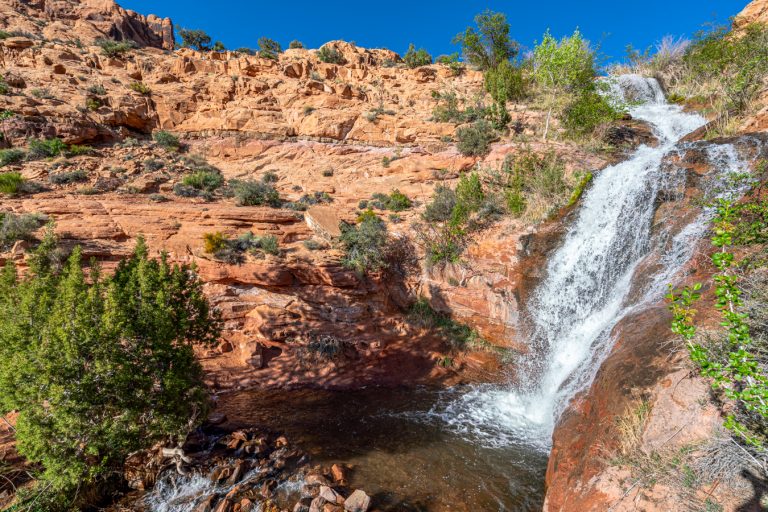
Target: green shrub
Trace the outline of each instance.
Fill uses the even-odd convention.
[[[303,43],[297,40],[292,40],[289,44],[289,48],[292,49],[304,49],[305,47]]]
[[[130,89],[140,94],[145,95],[151,95],[151,89],[147,85],[142,82],[138,82],[133,82],[129,85]]]
[[[436,60],[437,63],[442,64],[448,66],[451,70],[454,76],[458,76],[463,72],[464,66],[460,61],[458,53],[454,53],[449,55],[440,55]]]
[[[85,145],[78,145],[74,144],[68,146],[65,152],[67,157],[68,156],[72,157],[91,154],[93,152],[93,148],[89,146]]]
[[[389,210],[397,212],[409,209],[412,205],[412,201],[407,196],[396,189],[393,189],[389,195],[385,194],[374,194],[372,197],[372,201],[365,201],[365,207],[372,206],[384,210]]]
[[[175,150],[180,147],[180,142],[178,137],[169,132],[164,130],[161,130],[154,133],[153,138],[156,143],[160,146],[165,148]]]
[[[4,78],[0,76],[0,95],[8,95],[10,92],[10,87],[7,83]]]
[[[102,106],[101,101],[95,98],[87,98],[86,101],[86,107],[88,110],[95,111],[99,109]]]
[[[317,55],[320,61],[327,63],[342,65],[346,62],[345,58],[341,52],[335,48],[325,45],[318,50]]]
[[[185,29],[183,28],[178,31],[179,36],[181,39],[181,47],[192,48],[198,51],[204,52],[209,50],[212,39],[205,31],[198,29]]]
[[[89,93],[98,96],[103,96],[107,94],[107,93],[106,89],[102,86],[104,85],[94,85],[89,87],[88,90]]]
[[[219,323],[203,294],[201,281],[191,268],[148,258],[146,245],[140,240],[131,256],[119,264],[109,278],[95,271],[85,275],[79,246],[62,266],[57,263],[60,253],[51,229],[30,259],[29,269],[20,279],[12,262],[7,263],[0,279],[0,411],[17,410],[16,449],[31,463],[42,469],[36,476],[46,488],[68,497],[104,486],[107,480],[121,470],[129,453],[172,439],[184,439],[188,431],[203,422],[209,407],[202,369],[195,355],[194,345],[210,348],[219,337]]]
[[[22,161],[26,155],[24,151],[17,149],[4,149],[0,151],[0,168],[8,165]]]
[[[161,194],[157,193],[152,193],[154,194],[150,194],[149,199],[151,201],[157,203],[167,202],[168,198]]]
[[[133,40],[117,41],[101,38],[96,40],[94,44],[100,47],[105,55],[111,58],[121,57],[124,54],[131,50],[136,48],[137,44]]]
[[[221,187],[224,182],[224,177],[218,172],[206,171],[200,170],[202,171],[196,171],[184,177],[182,181],[183,184],[198,190],[211,192]]]
[[[180,197],[186,197],[188,198],[193,197],[197,197],[200,195],[200,191],[192,186],[188,186],[182,183],[176,183],[173,187],[174,194]]]
[[[604,96],[593,90],[585,90],[571,103],[567,106],[564,112],[562,121],[564,127],[569,135],[573,137],[581,137],[593,133],[598,126],[621,118],[623,113],[617,110]]]
[[[233,192],[238,206],[260,206],[265,205],[275,207],[281,207],[282,201],[278,192],[270,182],[263,179],[261,181],[249,180],[231,180],[229,185]]]
[[[416,50],[414,44],[411,43],[403,59],[407,67],[412,69],[432,64],[433,60],[431,55],[423,48]]]
[[[427,204],[423,215],[425,219],[430,222],[444,222],[450,219],[452,213],[457,203],[456,192],[452,189],[442,185],[436,185],[431,202]]]
[[[152,172],[157,171],[165,167],[165,162],[161,160],[153,158],[146,158],[142,163],[145,170]]]
[[[458,128],[456,132],[457,147],[463,156],[482,156],[488,153],[490,143],[496,138],[496,134],[491,124],[483,120],[474,122],[471,126]]]
[[[49,175],[49,181],[53,184],[57,185],[61,185],[87,181],[88,177],[87,173],[82,170],[74,170],[76,171],[62,172],[58,173]]]
[[[507,157],[498,175],[491,176],[491,181],[502,187],[507,209],[513,216],[520,216],[527,213],[530,220],[537,220],[553,209],[563,205],[568,197],[569,188],[565,180],[565,163],[553,150],[542,155],[527,149],[516,155]]]
[[[261,37],[258,41],[259,57],[275,60],[278,60],[279,55],[282,51],[281,45],[277,42],[269,38],[265,37]]]
[[[28,143],[28,157],[33,159],[50,158],[62,155],[67,150],[67,146],[60,138],[54,138],[50,139],[31,139]]]
[[[504,105],[508,101],[519,101],[523,99],[527,96],[527,86],[522,69],[505,60],[500,63],[496,68],[490,69],[486,72],[484,84],[486,90],[497,103]]]
[[[456,186],[455,193],[457,202],[465,211],[472,212],[478,211],[484,200],[485,196],[480,179],[476,171],[468,174],[462,174]]]
[[[212,51],[218,52],[222,52],[226,51],[226,48],[224,44],[220,41],[216,41],[212,47]]]
[[[46,223],[48,219],[45,215],[39,214],[25,214],[19,215],[8,212],[0,212],[0,251],[10,250],[17,241],[34,241],[33,233]]]
[[[421,296],[410,308],[408,312],[408,320],[413,324],[422,328],[437,330],[451,344],[452,348],[459,350],[463,350],[468,348],[475,344],[479,343],[483,340],[477,332],[466,325],[455,321],[448,315],[434,310],[427,299]]]
[[[510,38],[510,26],[504,14],[487,10],[475,17],[476,28],[468,27],[464,32],[457,35],[453,40],[454,44],[460,44],[466,61],[483,70],[493,69],[504,61],[514,59],[519,51],[519,44]]]
[[[204,252],[210,254],[215,253],[225,248],[227,239],[221,232],[217,232],[213,233],[206,233],[203,235],[204,245]]]
[[[340,241],[343,247],[345,254],[342,261],[344,265],[362,274],[369,271],[380,271],[386,267],[386,251],[389,239],[386,224],[368,209],[369,214],[363,214],[358,225],[342,223]]]
[[[55,98],[48,88],[35,88],[30,90],[30,94],[34,97],[38,99],[53,99]]]
[[[246,47],[241,47],[237,49],[236,48],[235,52],[243,54],[252,56],[256,53],[253,49]]]

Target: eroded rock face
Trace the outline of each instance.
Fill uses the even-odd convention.
[[[764,0],[753,0],[734,18],[733,25],[735,29],[740,30],[751,24],[758,23],[768,23],[768,1]]]

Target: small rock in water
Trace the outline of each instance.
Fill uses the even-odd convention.
[[[367,512],[370,507],[371,499],[363,490],[356,490],[344,501],[344,508],[346,512]]]
[[[346,474],[347,472],[345,467],[338,464],[332,464],[331,471],[334,481],[338,483],[346,482]]]
[[[327,486],[321,486],[319,496],[331,503],[338,503],[340,504],[344,503],[344,499],[333,489]]]
[[[318,474],[312,473],[307,476],[305,480],[306,484],[311,485],[322,485],[329,486],[330,484],[327,478]]]

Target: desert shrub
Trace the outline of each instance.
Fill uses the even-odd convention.
[[[226,51],[226,48],[224,44],[220,41],[216,41],[213,45],[212,47],[212,51],[218,52],[222,52]]]
[[[169,132],[164,130],[160,130],[153,134],[153,139],[158,145],[167,149],[172,149],[174,150],[180,148],[180,142],[178,137]]]
[[[366,207],[371,206],[384,210],[389,210],[397,212],[409,209],[412,205],[412,201],[407,196],[394,188],[390,194],[383,194],[379,193],[372,196],[372,201],[366,201]]]
[[[296,40],[292,40],[289,44],[289,48],[292,49],[301,49],[305,48],[304,44],[300,41]]]
[[[497,67],[488,70],[485,74],[485,79],[484,84],[486,90],[496,102],[503,105],[508,101],[518,101],[524,99],[527,94],[527,84],[521,68],[513,64],[507,60],[503,60]]]
[[[553,209],[561,206],[569,199],[571,191],[565,179],[565,163],[555,152],[551,151],[541,154],[529,150],[525,150],[520,153],[506,158],[499,173],[490,174],[489,180],[502,191],[508,212],[515,216],[526,214],[528,220],[538,220]]]
[[[313,239],[304,240],[303,244],[307,249],[312,251],[321,250],[327,248],[327,244],[323,242],[313,238]]]
[[[209,254],[213,254],[225,248],[227,239],[221,232],[217,232],[213,233],[206,233],[203,235],[204,245],[204,251]]]
[[[10,87],[3,77],[1,75],[0,78],[0,95],[8,95],[11,91]]]
[[[450,219],[452,213],[457,201],[456,194],[454,190],[448,187],[441,185],[436,185],[431,201],[426,205],[424,215],[425,220],[432,222],[444,222]]]
[[[70,157],[86,155],[93,153],[93,148],[86,145],[81,145],[73,144],[68,146],[65,152],[66,156]]]
[[[326,169],[322,171],[322,176],[325,177],[333,177],[334,175],[334,170],[332,169]]]
[[[464,112],[459,107],[459,99],[455,93],[438,93],[438,103],[433,110],[432,116],[434,121],[441,122],[449,122],[460,123],[465,121]]]
[[[167,202],[168,198],[161,194],[157,193],[152,193],[154,194],[150,194],[149,199],[151,201],[157,203]]]
[[[54,99],[55,97],[48,88],[35,88],[30,90],[30,95],[37,99]]]
[[[407,67],[412,69],[432,64],[433,60],[431,55],[423,48],[416,50],[414,44],[411,43],[403,59]]]
[[[575,100],[566,107],[564,112],[562,121],[568,135],[575,137],[581,137],[593,133],[598,126],[621,118],[623,114],[602,95],[594,90],[585,90],[578,95]]]
[[[142,163],[145,170],[152,172],[157,171],[165,167],[165,162],[159,159],[151,158],[146,158]]]
[[[88,177],[87,173],[82,170],[76,170],[72,171],[66,172],[61,172],[49,175],[49,181],[53,184],[57,185],[61,185],[87,181]]]
[[[235,50],[235,52],[243,54],[252,56],[256,54],[256,53],[253,49],[246,47],[240,47]]]
[[[503,61],[514,59],[519,50],[519,44],[509,37],[510,26],[504,14],[487,10],[475,17],[476,28],[468,27],[464,32],[457,35],[454,39],[454,44],[460,44],[466,61],[483,70],[493,69]]]
[[[201,52],[209,50],[212,39],[205,31],[198,29],[185,29],[183,28],[178,31],[178,34],[181,39],[181,46],[194,49]]]
[[[320,61],[325,63],[329,63],[341,65],[346,62],[342,53],[338,49],[334,48],[325,45],[317,51],[317,55]]]
[[[7,263],[0,279],[0,412],[18,410],[15,436],[19,453],[42,470],[35,476],[50,490],[70,498],[92,486],[97,489],[122,468],[129,453],[169,439],[183,440],[190,429],[202,423],[209,408],[202,369],[195,355],[194,345],[210,347],[219,336],[219,324],[202,291],[202,284],[190,266],[171,266],[166,259],[149,259],[146,245],[140,240],[131,256],[119,263],[113,275],[107,277],[95,270],[85,275],[79,246],[62,266],[58,262],[57,244],[51,229],[30,259],[29,270],[20,278],[12,262]]]
[[[99,109],[102,105],[101,101],[99,99],[95,98],[86,98],[86,107],[88,110],[95,111]]]
[[[279,181],[279,178],[277,174],[271,171],[267,171],[261,176],[261,181],[265,183],[275,183]]]
[[[311,334],[305,339],[295,339],[291,341],[295,344],[294,353],[298,360],[301,366],[309,368],[328,363],[342,358],[346,347],[351,345],[352,343],[332,335],[324,334]]]
[[[107,92],[103,85],[97,84],[99,85],[93,85],[88,88],[88,92],[91,94],[98,96],[103,96],[107,94]]]
[[[462,155],[469,156],[484,156],[489,150],[489,145],[497,137],[496,133],[491,124],[484,120],[480,120],[469,126],[459,128],[456,132],[457,146]]]
[[[111,58],[120,57],[131,50],[136,48],[137,46],[135,42],[131,40],[118,41],[100,38],[95,41],[95,44],[100,47],[105,55]]]
[[[459,323],[452,319],[450,315],[434,310],[430,304],[428,298],[421,297],[409,308],[407,317],[409,322],[419,327],[438,331],[450,344],[454,349],[461,350],[468,348],[475,344],[479,343],[483,340],[477,332],[465,324]]]
[[[151,94],[151,89],[147,85],[142,82],[133,82],[128,86],[133,91],[146,96]]]
[[[461,175],[455,189],[456,201],[457,206],[463,210],[469,212],[473,212],[478,211],[484,200],[485,196],[479,176],[475,171],[471,173]]]
[[[345,254],[342,261],[344,265],[362,274],[371,271],[380,271],[386,267],[386,250],[389,237],[385,223],[371,211],[367,211],[371,213],[361,215],[360,221],[357,225],[342,223],[340,240]]]
[[[595,106],[594,98],[584,94],[594,91],[596,74],[594,52],[577,29],[571,36],[565,37],[558,41],[547,31],[544,35],[542,41],[535,48],[533,52],[533,78],[545,94],[548,111],[543,137],[546,139],[549,130],[551,114],[559,107],[559,98],[563,95],[580,95],[580,100]]]
[[[17,149],[4,149],[0,151],[0,168],[8,165],[22,161],[25,158],[26,154],[24,151]]]
[[[275,207],[281,207],[282,201],[278,192],[270,182],[263,179],[261,181],[249,180],[230,180],[229,185],[233,191],[237,206],[260,206],[265,205]]]
[[[449,55],[441,55],[437,57],[436,62],[447,66],[450,68],[454,76],[459,76],[462,72],[464,67],[462,63],[460,62],[458,53],[454,53]]]
[[[280,53],[282,53],[282,48],[280,44],[272,39],[265,37],[260,37],[257,43],[258,47],[258,52],[260,57],[275,60],[277,60]]]
[[[39,214],[25,214],[19,215],[9,212],[0,212],[0,251],[10,250],[16,241],[34,241],[33,233],[46,223],[48,219],[45,215]]]
[[[182,184],[201,191],[207,191],[211,192],[221,187],[224,182],[224,178],[219,172],[199,170],[185,176],[182,180]]]
[[[199,190],[191,186],[185,185],[182,183],[176,183],[173,187],[174,194],[180,197],[186,197],[188,198],[193,197],[197,197],[201,194]]]
[[[28,158],[34,159],[45,158],[50,158],[62,155],[67,150],[67,146],[60,138],[53,138],[51,139],[32,139],[28,141]]]
[[[713,95],[720,98],[723,110],[730,110],[737,114],[744,113],[762,88],[764,80],[768,73],[768,26],[756,24],[748,27],[740,37],[733,37],[722,28],[701,35],[687,48],[682,60],[686,68],[683,79],[691,83],[699,83],[712,84],[710,90]]]

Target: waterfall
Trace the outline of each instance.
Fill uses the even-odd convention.
[[[625,161],[606,168],[598,174],[582,199],[577,214],[560,246],[549,258],[544,280],[539,284],[527,306],[531,326],[527,342],[532,351],[515,363],[518,374],[515,383],[505,388],[487,386],[477,388],[435,412],[451,427],[493,446],[520,442],[520,438],[547,450],[556,421],[573,396],[590,385],[600,365],[612,348],[611,330],[633,308],[662,299],[667,284],[690,258],[696,241],[705,233],[708,215],[704,213],[663,245],[652,238],[652,223],[660,190],[669,184],[670,172],[662,166],[665,156],[677,151],[679,139],[706,123],[704,118],[667,103],[657,80],[634,75],[625,75],[608,80],[608,88],[613,100],[629,103],[632,117],[645,121],[652,127],[659,141],[657,147],[641,146]],[[747,168],[731,145],[714,145],[706,150],[708,158],[723,173],[742,172]],[[640,283],[641,297],[630,301],[629,294],[636,268],[650,253],[663,263],[654,275],[643,275],[645,282]]]

